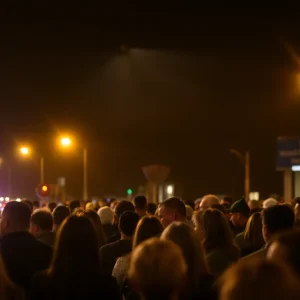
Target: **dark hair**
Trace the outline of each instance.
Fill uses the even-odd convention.
[[[186,201],[185,204],[189,206],[194,210],[195,210],[195,203],[192,201]]]
[[[127,211],[121,215],[119,224],[120,230],[121,232],[127,236],[133,236],[134,233],[137,225],[139,221],[139,216],[135,212]]]
[[[40,202],[38,200],[35,200],[32,202],[33,206],[34,207],[38,207],[39,209],[40,205]]]
[[[256,247],[257,248],[262,248],[265,243],[263,238],[262,231],[262,222],[261,213],[257,212],[253,214],[252,214],[248,220],[245,231],[244,236],[245,241],[252,246]]]
[[[210,208],[217,209],[218,210],[224,214],[225,214],[226,211],[223,205],[219,204],[212,204],[212,207]]]
[[[151,202],[150,202],[148,203],[147,204],[147,212],[152,215],[155,215],[157,209],[157,205],[155,203]]]
[[[92,223],[87,217],[72,215],[64,221],[60,229],[59,229],[55,246],[53,258],[52,262],[48,270],[49,275],[50,275],[62,278],[69,278],[69,276],[75,277],[75,274],[85,274],[91,272],[100,272],[100,264],[98,251],[99,249],[96,235],[94,227]]]
[[[163,227],[161,223],[156,217],[150,216],[143,216],[145,217],[141,218],[137,225],[134,236],[133,241],[133,248],[134,248],[141,243],[146,240],[152,237],[156,237],[163,232]]]
[[[165,200],[161,203],[161,206],[164,206],[175,211],[182,217],[186,217],[186,208],[184,202],[178,198],[174,197],[172,197]]]
[[[68,207],[64,206],[57,206],[53,211],[53,220],[55,225],[61,225],[64,220],[68,217],[70,216],[70,211]]]
[[[48,211],[44,209],[38,209],[40,210],[36,210],[31,216],[31,222],[39,227],[41,230],[46,231],[52,231],[53,227],[53,218],[51,212]]]
[[[27,204],[29,207],[32,214],[33,211],[33,205],[32,201],[28,200],[29,199],[25,199],[20,202]]]
[[[3,211],[3,217],[5,214],[10,221],[13,225],[12,226],[17,228],[21,230],[28,230],[30,225],[31,211],[29,205],[23,202],[12,201],[7,203]]]
[[[55,208],[56,208],[57,204],[56,202],[49,202],[47,206],[51,213],[52,213]]]
[[[206,252],[207,253],[217,248],[226,250],[234,256],[238,258],[239,256],[239,250],[234,243],[233,236],[228,222],[225,217],[223,213],[218,210],[214,209],[207,209],[203,214],[203,227],[205,235],[203,245]]]
[[[267,208],[262,211],[262,218],[263,224],[267,229],[270,234],[272,234],[277,233],[281,231],[286,230],[293,228],[295,219],[295,216],[293,211],[291,207],[287,205],[276,205],[271,207]]]
[[[286,259],[287,261],[297,274],[299,277],[300,275],[300,254],[299,256],[300,250],[300,231],[299,229],[291,231],[287,232],[286,232],[279,235],[273,240],[286,248]]]
[[[223,199],[224,202],[228,202],[231,206],[232,205],[234,201],[233,202],[233,197],[229,196],[224,196]]]
[[[70,211],[72,214],[75,209],[80,207],[80,201],[78,200],[74,200],[70,202],[69,207],[70,209]]]
[[[136,209],[141,209],[146,210],[147,206],[147,200],[145,196],[136,196],[133,201],[133,203]]]
[[[90,220],[93,224],[96,232],[98,243],[98,248],[102,247],[106,243],[106,239],[104,233],[102,223],[101,223],[99,215],[94,211],[92,210],[88,210],[84,212],[83,216],[84,216],[90,219]]]
[[[122,200],[116,205],[115,210],[115,215],[117,219],[118,222],[121,216],[124,212],[129,211],[134,212],[134,205],[130,202],[126,200]]]

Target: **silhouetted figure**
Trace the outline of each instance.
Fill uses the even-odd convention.
[[[70,211],[68,207],[61,205],[63,206],[57,206],[54,210],[52,214],[53,216],[53,231],[56,232],[58,232],[57,231],[65,219],[70,216]]]
[[[2,238],[0,248],[4,263],[10,278],[14,283],[23,287],[27,292],[29,287],[31,277],[38,271],[45,269],[49,266],[50,261],[52,257],[52,248],[36,240],[35,237],[28,232],[30,224],[31,212],[29,206],[25,203],[12,201],[6,204],[1,217],[1,234]]]
[[[55,233],[52,231],[53,227],[53,217],[50,211],[43,209],[38,209],[34,211],[34,212],[31,216],[30,229],[30,233],[35,236],[37,240],[49,246],[53,247],[55,242]]]

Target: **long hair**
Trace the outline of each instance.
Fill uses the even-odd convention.
[[[228,222],[222,212],[218,210],[214,209],[209,209],[204,212],[203,217],[203,223],[204,235],[205,235],[203,243],[204,248],[206,253],[208,253],[213,250],[217,249],[221,249],[225,250],[233,256],[238,257],[239,255],[239,250],[234,243],[233,236]]]
[[[98,243],[98,248],[99,248],[106,244],[106,239],[101,221],[99,216],[95,211],[91,210],[88,210],[84,212],[83,215],[84,216],[90,219],[90,220],[93,224],[96,232]]]
[[[69,276],[80,275],[85,275],[89,273],[97,273],[101,271],[98,253],[98,243],[94,227],[91,221],[85,217],[72,215],[64,221],[58,232],[58,234],[55,246],[53,258],[52,262],[48,270],[49,275],[67,279]]]
[[[265,244],[262,233],[262,222],[261,213],[257,212],[253,214],[252,214],[247,223],[245,231],[244,236],[245,241],[252,246],[259,248],[263,247],[264,243]]]
[[[159,220],[155,217],[149,216],[143,216],[145,217],[141,218],[137,225],[133,239],[133,248],[134,248],[141,243],[146,240],[152,237],[156,237],[163,232],[163,227]]]
[[[183,223],[179,222],[174,222],[169,226],[165,229],[162,235],[162,239],[171,240],[181,248],[188,268],[187,274],[189,283],[192,288],[197,288],[200,279],[202,275],[208,274],[208,269],[206,261],[204,252],[199,238],[193,229],[189,226]]]

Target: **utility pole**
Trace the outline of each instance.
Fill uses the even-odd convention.
[[[250,152],[248,151],[245,152],[245,154],[243,154],[235,149],[230,149],[230,153],[231,153],[236,156],[244,167],[245,178],[244,179],[244,187],[245,199],[248,203],[249,198],[250,188]]]

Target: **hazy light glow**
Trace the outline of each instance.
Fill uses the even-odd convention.
[[[71,145],[71,139],[68,137],[62,137],[61,140],[61,145],[65,147],[67,147]]]
[[[0,197],[0,201],[3,202],[4,201],[4,197]]]
[[[20,153],[25,156],[29,155],[30,150],[29,149],[28,147],[21,147],[20,149]]]
[[[167,188],[167,194],[169,195],[173,195],[174,191],[174,189],[173,185],[168,185]]]
[[[5,201],[9,201],[11,199],[9,197],[5,197]]]
[[[17,198],[16,200],[17,202],[21,202],[21,198]]]
[[[46,192],[47,190],[48,192],[48,187],[44,185],[43,187],[42,185],[42,191]]]

